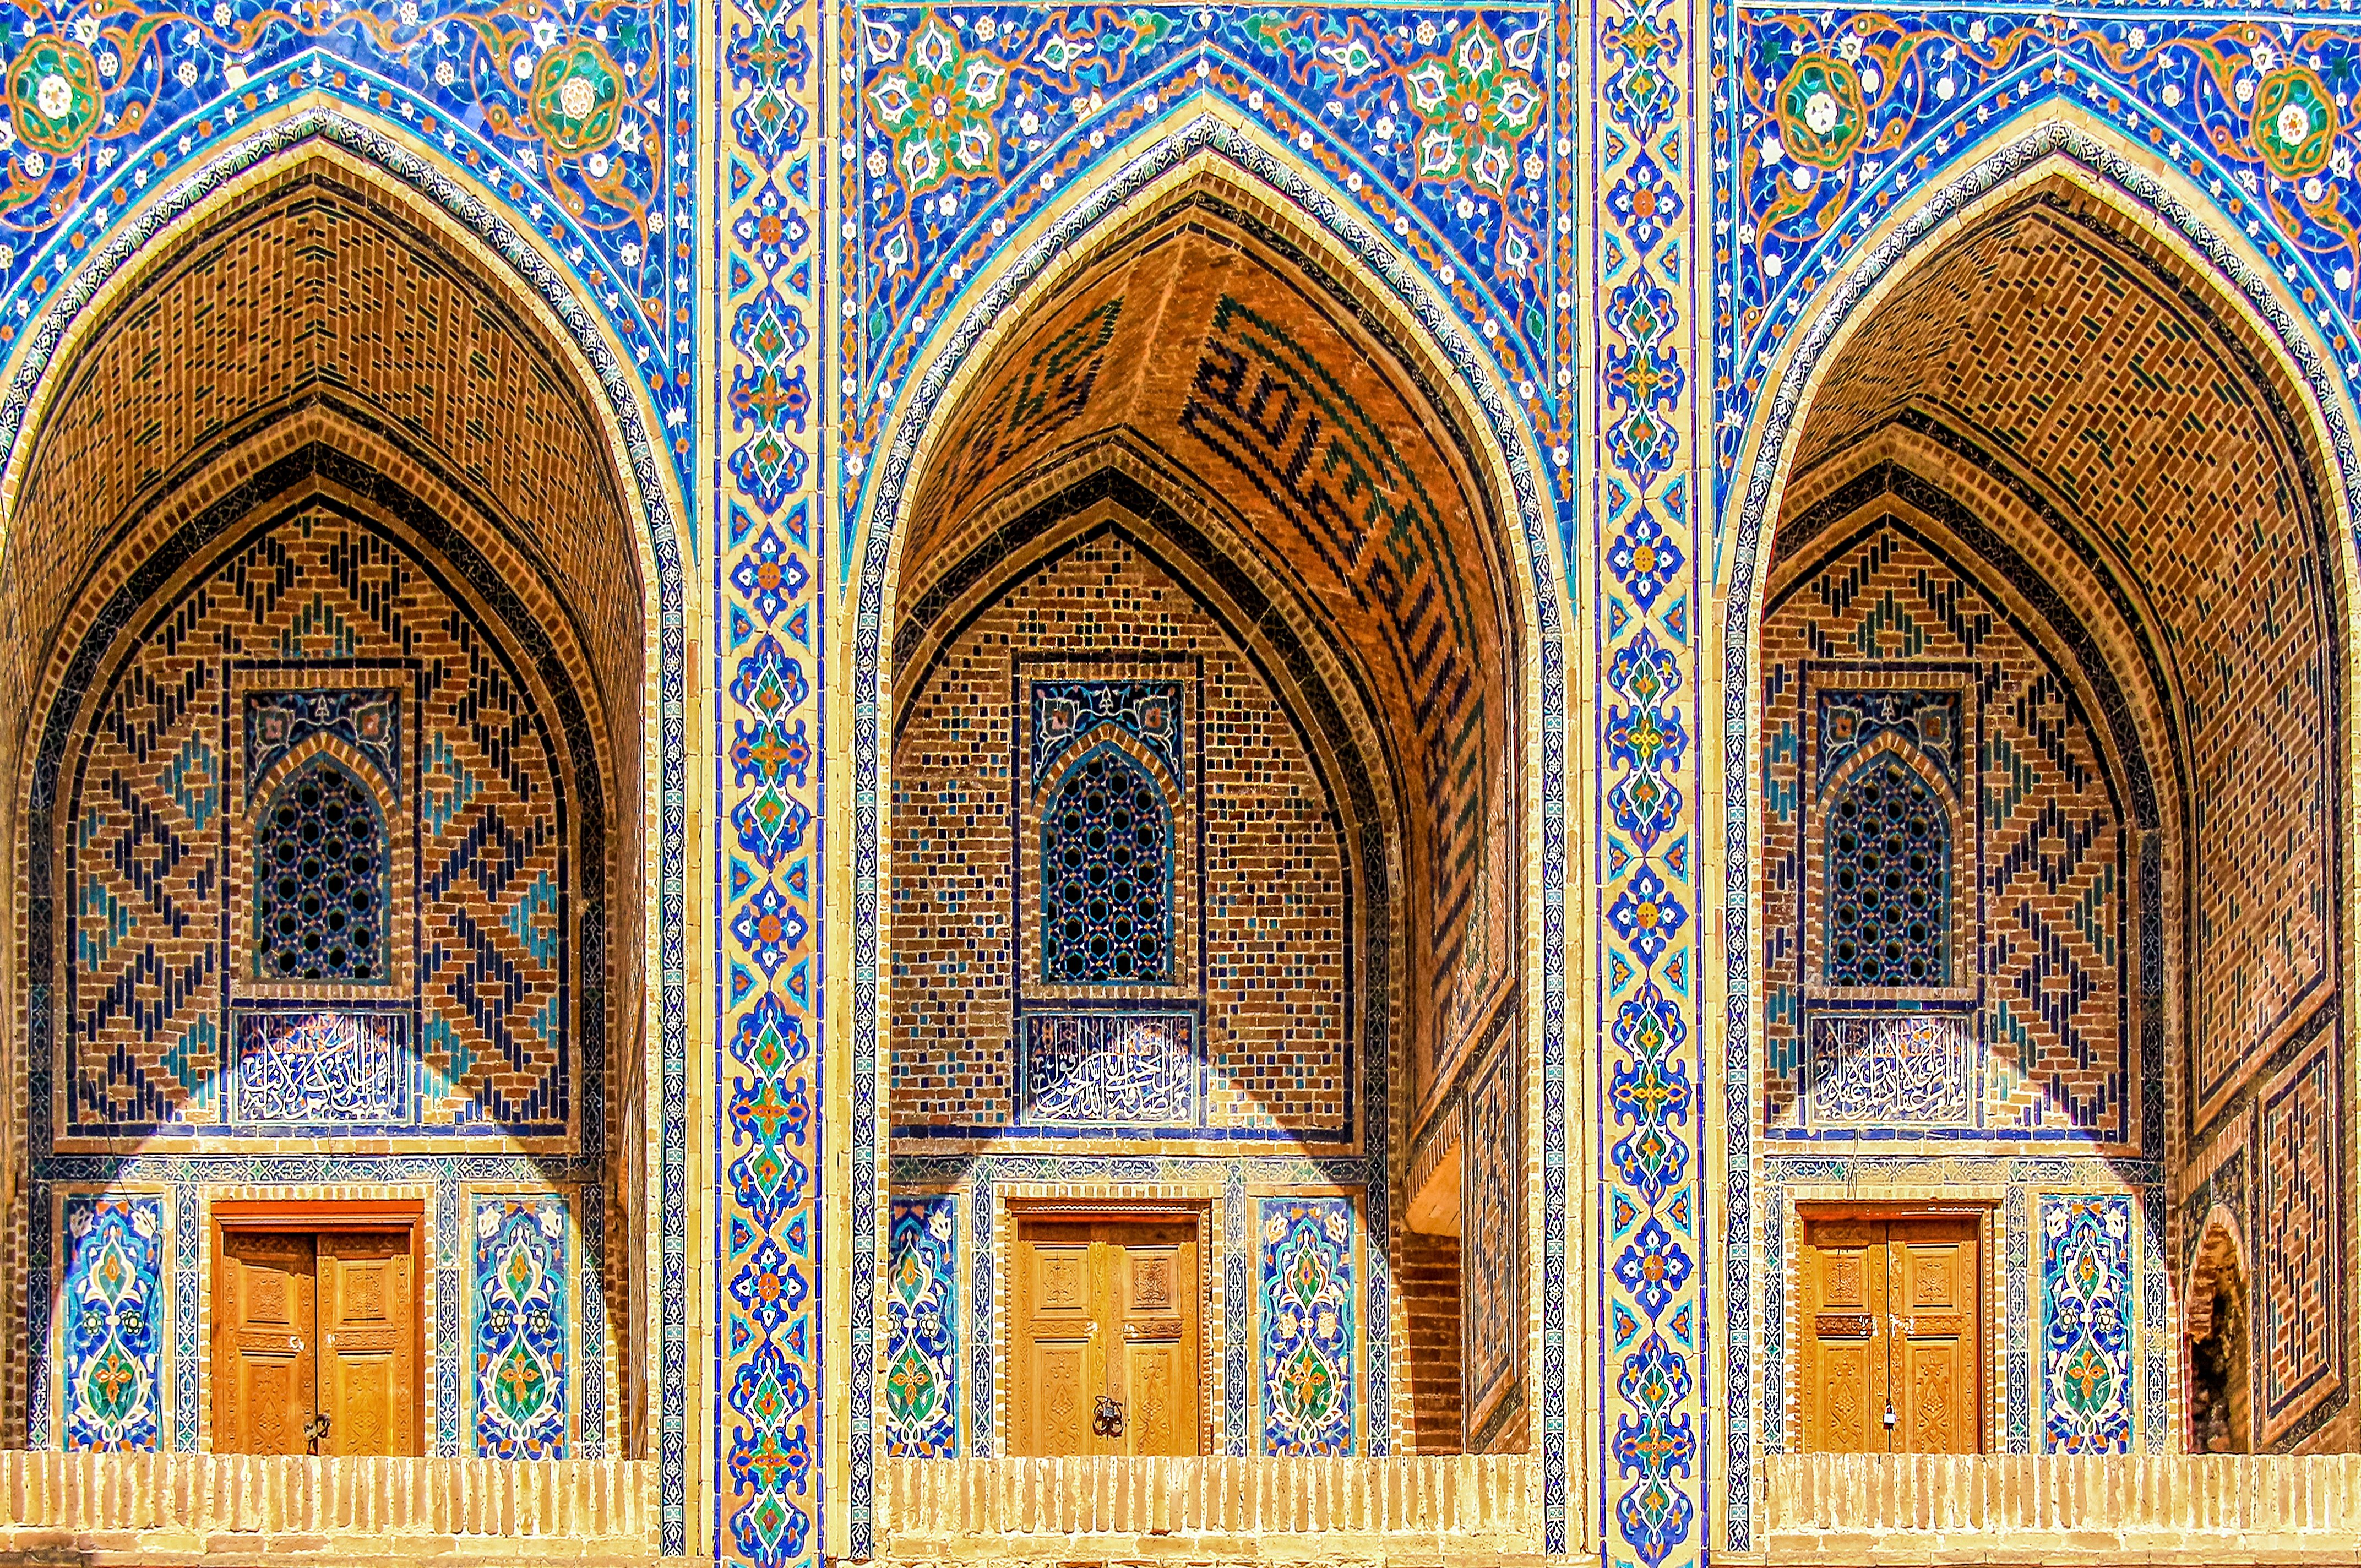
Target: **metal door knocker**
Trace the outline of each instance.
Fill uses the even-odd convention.
[[[1124,1408],[1122,1403],[1109,1397],[1102,1395],[1097,1398],[1093,1429],[1096,1435],[1110,1437],[1122,1436],[1124,1423]]]

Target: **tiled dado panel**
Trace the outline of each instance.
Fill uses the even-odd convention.
[[[56,706],[81,726],[60,762],[58,808],[32,812],[33,843],[59,831],[55,878],[35,877],[36,894],[54,887],[60,978],[50,1089],[59,1152],[97,1152],[126,1137],[241,1135],[277,1137],[440,1132],[538,1142],[598,1147],[607,977],[581,962],[584,928],[602,928],[607,824],[560,781],[565,763],[595,778],[596,752],[560,758],[580,702],[567,714],[511,646],[544,636],[534,624],[507,628],[452,589],[453,565],[377,506],[332,490],[262,526],[240,524],[191,573],[140,608],[119,659],[72,674]],[[49,952],[35,949],[34,984],[47,981]]]
[[[1123,533],[1103,530],[1056,551],[966,623],[919,676],[896,720],[892,897],[911,934],[895,942],[892,1110],[895,1137],[1158,1132],[1162,1136],[1349,1138],[1356,1015],[1346,978],[1352,916],[1338,816],[1299,728],[1252,656],[1163,565]],[[1088,864],[1058,864],[1066,784],[1104,747],[1155,795],[1170,863],[1132,868],[1171,889],[1159,943],[1170,961],[1108,982],[1070,981],[1044,948],[1045,923],[1068,919],[1067,883],[1093,891]],[[1153,1018],[1161,1050],[1118,1050],[1107,1031],[1147,1034]],[[1058,1042],[1092,1030],[1090,1063],[1070,1063]]]
[[[30,1445],[81,1451],[197,1451],[210,1442],[210,1341],[206,1326],[214,1263],[212,1205],[225,1197],[291,1202],[360,1199],[417,1203],[424,1228],[425,1277],[417,1283],[424,1343],[422,1426],[427,1453],[505,1458],[598,1458],[614,1443],[619,1366],[606,1302],[606,1201],[596,1178],[553,1188],[530,1159],[478,1158],[465,1183],[453,1179],[451,1162],[412,1156],[390,1160],[137,1158],[107,1186],[36,1185],[31,1266],[50,1288],[31,1293],[34,1398],[27,1426]]]
[[[1764,1161],[1766,1205],[1758,1255],[1763,1286],[1757,1431],[1765,1453],[1795,1453],[1805,1447],[1795,1423],[1796,1377],[1802,1373],[1797,1323],[1802,1204],[1874,1203],[1988,1206],[1982,1284],[1985,1452],[2011,1453],[2162,1453],[2180,1443],[2173,1381],[2179,1375],[2179,1347],[2167,1336],[2171,1264],[2165,1251],[2164,1189],[2157,1162],[2059,1155],[2004,1156],[1963,1151],[1939,1159],[1881,1153],[1773,1154]]]
[[[2141,1060],[2130,1012],[2136,958],[2134,836],[2122,795],[2065,673],[1972,574],[1893,520],[1867,517],[1800,546],[1807,554],[1766,603],[1762,637],[1762,957],[1766,990],[1762,1123],[1771,1139],[2071,1139],[2136,1150]],[[1934,967],[1921,979],[1840,973],[1837,942],[1866,926],[1837,916],[1882,894],[1890,923],[1928,925]],[[1903,849],[1943,861],[1925,910],[1881,886],[1889,867],[1861,864],[1919,814],[1940,824],[1942,844]],[[1847,784],[1890,762],[1926,793],[1891,821],[1848,793]]]
[[[1232,1454],[1345,1456],[1367,1452],[1368,1422],[1391,1418],[1368,1407],[1367,1365],[1391,1358],[1384,1327],[1370,1328],[1364,1225],[1356,1201],[1327,1185],[1338,1165],[1291,1158],[1188,1159],[992,1155],[971,1160],[935,1156],[896,1156],[896,1190],[960,1179],[959,1188],[891,1199],[880,1417],[885,1453],[891,1457],[991,1457],[1005,1448],[998,1431],[1015,1369],[1003,1364],[998,1348],[1011,1342],[1005,1281],[1012,1279],[1010,1201],[1058,1197],[1121,1204],[1145,1202],[1202,1212],[1203,1291],[1200,1310],[1205,1423],[1217,1451]]]

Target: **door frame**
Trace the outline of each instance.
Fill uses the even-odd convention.
[[[1784,1263],[1786,1342],[1790,1349],[1789,1385],[1784,1396],[1787,1420],[1786,1453],[1811,1452],[1801,1442],[1800,1412],[1794,1377],[1800,1374],[1805,1313],[1801,1274],[1810,1223],[1826,1221],[1879,1223],[1917,1219],[1975,1221],[1979,1251],[1975,1404],[1979,1453],[1992,1453],[2004,1426],[2004,1412],[1993,1408],[2005,1385],[2005,1369],[1998,1361],[2006,1352],[2004,1324],[1995,1320],[2005,1300],[2004,1266],[1996,1243],[2004,1239],[1999,1221],[2005,1196],[1977,1193],[1918,1199],[1883,1197],[1858,1200],[1821,1195],[1790,1199],[1794,1241]]]
[[[424,1350],[424,1331],[430,1305],[423,1252],[425,1205],[417,1199],[217,1199],[209,1207],[209,1238],[213,1251],[205,1273],[205,1318],[202,1341],[207,1359],[203,1413],[205,1447],[212,1452],[216,1370],[210,1362],[225,1234],[300,1233],[317,1234],[402,1232],[408,1235],[414,1290],[412,1355],[419,1384],[413,1398],[414,1445],[422,1455],[427,1454],[428,1399],[434,1382]]]
[[[989,1234],[976,1237],[976,1244],[992,1249],[994,1266],[993,1312],[996,1369],[1007,1370],[1016,1343],[1016,1262],[1027,1223],[1118,1224],[1190,1223],[1196,1234],[1198,1309],[1197,1370],[1202,1393],[1198,1414],[1198,1453],[1201,1457],[1222,1453],[1221,1412],[1225,1393],[1215,1382],[1228,1330],[1213,1309],[1217,1270],[1213,1199],[1161,1198],[1129,1201],[1085,1197],[1009,1197],[994,1205],[1006,1221],[1006,1251],[1000,1250],[1001,1232],[995,1217]],[[1015,1395],[1013,1376],[1002,1376],[993,1396],[995,1428],[1002,1434],[1011,1434]],[[1223,1343],[1216,1344],[1216,1326]]]

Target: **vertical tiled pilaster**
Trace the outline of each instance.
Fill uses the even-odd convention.
[[[720,1091],[715,1215],[715,1554],[738,1563],[817,1563],[823,1548],[821,1108],[818,927],[821,660],[820,422],[813,418],[824,266],[816,238],[828,180],[821,126],[823,11],[813,0],[726,0],[715,13],[721,91],[707,172],[715,182],[718,376],[707,408],[715,479],[715,571],[720,945],[713,974],[721,1045],[711,1069]],[[851,1475],[827,1477],[829,1504],[863,1511],[865,1453]],[[690,1550],[666,1519],[664,1551]],[[873,1205],[840,1196],[860,1215],[875,1223]]]
[[[1607,1557],[1653,1567],[1701,1561],[1709,1540],[1703,1153],[1704,1031],[1697,1009],[1697,779],[1691,744],[1698,677],[1693,637],[1698,554],[1692,264],[1697,253],[1689,87],[1697,17],[1686,0],[1609,0],[1596,11],[1598,122],[1589,132],[1589,218],[1598,230],[1591,540],[1598,587],[1598,883],[1600,1215],[1600,1504]]]

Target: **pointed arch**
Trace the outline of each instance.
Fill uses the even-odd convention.
[[[1721,576],[1724,883],[1732,912],[1752,909],[1759,882],[1757,809],[1765,785],[1759,636],[1774,571],[1767,565],[1774,529],[1881,461],[2006,522],[2057,552],[2040,558],[2103,645],[2132,703],[2100,714],[2115,729],[2136,717],[2147,740],[2117,748],[2136,774],[2143,748],[2158,770],[2158,790],[2189,789],[2190,713],[2217,718],[2178,650],[2160,652],[2143,668],[2137,630],[2158,616],[2158,575],[2140,541],[2095,532],[2079,510],[2090,502],[2028,445],[1996,438],[1963,406],[1910,388],[1909,373],[1862,372],[1871,335],[1901,319],[1895,303],[2016,214],[2045,204],[2059,226],[2109,249],[2128,286],[2204,322],[2205,343],[2258,409],[2262,462],[2279,465],[2305,523],[2301,552],[2315,563],[2326,717],[2314,725],[2333,756],[2323,776],[2348,774],[2354,759],[2352,641],[2356,575],[2352,531],[2361,483],[2351,432],[2353,411],[2312,327],[2257,256],[2184,177],[2089,119],[2048,103],[1993,129],[1981,159],[1904,202],[1825,291],[1765,371],[1775,391],[1758,406],[1741,452],[1745,488],[1726,497]],[[1756,933],[1740,917],[1726,955],[1730,1023],[1720,1066],[1749,1113],[1732,1118],[1733,1161],[1760,1162],[1764,985]],[[1778,1431],[1780,1391],[1749,1364],[1758,1286],[1744,1256],[1763,1223],[1736,1201],[1725,1268],[1733,1387],[1754,1387],[1767,1429]],[[2140,888],[2193,886],[2202,874],[2170,842],[2189,807],[2161,801],[2162,829],[2137,833]],[[2166,970],[2191,965],[2176,916],[2135,927],[2140,990],[2160,996]],[[2189,1102],[2207,1096],[2175,1086],[2180,1113],[2166,1118],[2158,1079],[2157,1110],[2141,1113],[2159,1160],[2191,1136]],[[2177,991],[2169,1004],[2140,1008],[2141,1052],[2159,1060],[2187,1003]],[[1752,1457],[1735,1432],[1729,1449],[1732,1505],[1752,1507]],[[2349,904],[2352,855],[2323,880],[2330,902]],[[2178,1223],[2162,1212],[2160,1187],[2147,1201],[2153,1246]],[[2327,938],[2328,962],[2349,969],[2356,938],[2348,928]],[[2160,1367],[2143,1376],[2151,1398],[2170,1403]],[[2350,837],[2350,811],[2334,805],[2334,841]],[[2158,1408],[2142,1429],[2157,1442],[2169,1424]],[[1878,452],[1881,422],[1910,434]],[[2158,1293],[2148,1343],[2158,1343],[2166,1305]],[[2014,338],[2036,355],[2031,317]]]
[[[1921,748],[1889,730],[1841,763],[1819,789],[1822,809],[1817,846],[1827,880],[1817,914],[1823,925],[1823,948],[1817,965],[1807,965],[1807,985],[1865,987],[1949,987],[1958,982],[1957,937],[1964,922],[1955,852],[1965,828],[1956,791]],[[1889,883],[1900,907],[1884,899]]]
[[[1541,934],[1510,944],[1521,983],[1512,1003],[1540,1045],[1528,1068],[1565,1049],[1560,1003],[1540,971],[1564,953],[1564,568],[1527,427],[1512,411],[1489,365],[1440,302],[1443,293],[1290,155],[1252,128],[1202,113],[1159,118],[1133,140],[1106,180],[1081,187],[1011,242],[1007,264],[975,279],[921,349],[856,523],[854,613],[841,635],[851,682],[839,700],[853,733],[854,764],[844,791],[853,821],[853,942],[858,952],[886,936],[880,892],[887,685],[895,679],[895,630],[926,596],[910,574],[939,576],[970,552],[913,543],[950,460],[968,462],[967,488],[1001,492],[1012,506],[1044,494],[1048,468],[1088,462],[1087,442],[983,446],[972,433],[977,389],[1048,308],[1079,313],[1043,330],[1086,359],[1119,345],[1085,287],[1096,269],[1124,266],[1128,247],[1171,237],[1173,214],[1194,207],[1208,223],[1244,226],[1308,289],[1360,270],[1381,287],[1323,303],[1391,354],[1444,438],[1459,443],[1471,516],[1490,512],[1484,568],[1515,649],[1498,679],[1515,722],[1516,745],[1503,756],[1518,804],[1501,831],[1535,845],[1507,890],[1515,922]],[[852,1289],[857,1336],[876,1280],[875,1198],[884,1171],[874,1076],[884,1057],[883,976],[864,968],[834,999],[850,1012],[851,1165],[855,1194],[841,1286]],[[1301,626],[1320,673],[1363,705],[1383,712],[1389,681],[1345,656],[1320,620],[1352,599],[1343,588],[1326,600],[1286,581],[1247,550],[1233,584],[1275,626]],[[1389,1090],[1389,1063],[1373,1048],[1363,1082],[1376,1090],[1364,1155],[1375,1170],[1365,1212],[1373,1238],[1391,1234],[1386,1168],[1405,1108]],[[871,1395],[857,1376],[846,1448],[852,1477],[851,1549],[864,1552],[873,1542]],[[1566,1378],[1566,1301],[1544,1298],[1531,1337],[1542,1354],[1526,1361],[1532,1399],[1555,1399]],[[1047,423],[1089,387],[1042,341],[1044,382],[1030,394]],[[1382,1332],[1370,1337],[1371,1452],[1383,1452],[1393,1400]],[[1541,1124],[1523,1145],[1530,1161],[1544,1137],[1566,1152],[1564,1091],[1535,1080]],[[1134,441],[1102,443],[1097,469],[1154,477],[1159,455]],[[1372,1244],[1369,1320],[1390,1320],[1388,1250]],[[1562,1212],[1547,1224],[1539,1277],[1560,1277],[1569,1234]],[[866,1365],[864,1342],[855,1338],[851,1365]],[[1224,532],[1246,543],[1254,536],[1231,521]],[[1371,840],[1379,865],[1389,850]]]
[[[507,620],[532,595],[549,636],[525,639],[525,678],[577,690],[587,701],[559,723],[586,813],[601,810],[617,832],[577,885],[586,961],[614,970],[577,1003],[586,1022],[621,1002],[606,1065],[588,1064],[580,1089],[584,1135],[616,1168],[584,1184],[576,1206],[586,1267],[606,1245],[606,1186],[617,1181],[648,1200],[612,1250],[623,1267],[609,1278],[631,1339],[619,1376],[622,1452],[660,1441],[674,1453],[664,1485],[672,1502],[684,1430],[686,1257],[683,1227],[662,1217],[686,1213],[685,1013],[678,935],[686,910],[683,498],[649,437],[653,410],[600,317],[582,302],[521,212],[414,144],[406,129],[312,94],[257,119],[254,131],[135,206],[64,278],[34,320],[0,405],[0,539],[16,565],[0,586],[17,632],[46,625],[56,657],[22,687],[53,689],[78,652],[123,623],[102,608],[155,567],[159,542],[279,496],[332,491],[376,512],[455,572],[449,589]],[[126,309],[206,242],[306,198],[399,235],[426,262],[401,280],[474,296],[521,346],[519,372],[533,394],[567,410],[584,507],[613,526],[560,563],[518,521],[548,516],[544,506],[503,488],[511,476],[428,452],[433,423],[383,420],[313,381],[176,444],[169,461],[71,496],[102,500],[79,520],[61,517],[40,465],[72,462],[60,411],[88,393]],[[609,1139],[604,1084],[609,1072],[628,1101],[662,1090],[668,1102],[643,1118],[662,1136]],[[579,1411],[585,1445],[603,1449],[609,1401],[603,1376],[584,1378]],[[443,518],[477,525],[480,553],[435,535]],[[607,1305],[592,1296],[580,1304],[583,1334],[603,1335]],[[176,1377],[193,1434],[196,1367]],[[38,542],[55,574],[27,577],[21,564]],[[456,1412],[463,1398],[454,1361],[439,1396]],[[223,378],[224,407],[248,392]],[[181,1315],[193,1322],[194,1277]]]

